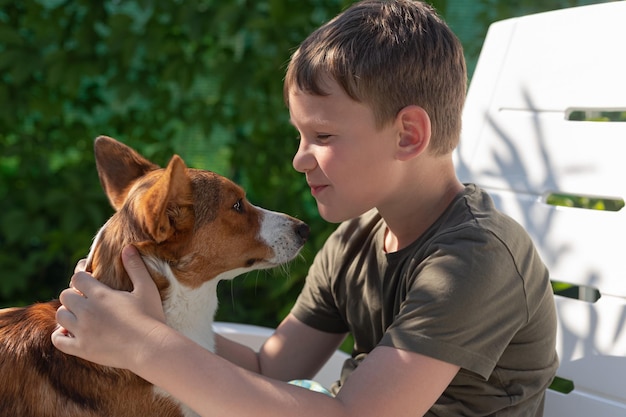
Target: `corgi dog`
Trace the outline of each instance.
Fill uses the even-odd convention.
[[[160,168],[129,147],[111,138],[100,136],[94,142],[96,164],[102,186],[116,212],[96,234],[86,261],[86,270],[106,285],[119,290],[132,290],[132,284],[122,265],[120,253],[124,246],[131,244],[137,248],[159,290],[167,323],[208,350],[214,350],[213,319],[218,303],[216,289],[218,282],[252,270],[271,268],[291,260],[298,254],[308,237],[309,229],[306,224],[285,214],[265,210],[249,203],[242,188],[225,178],[209,171],[188,168],[179,156],[174,155],[166,168]],[[51,334],[57,326],[55,314],[60,302],[56,301],[0,310],[0,417],[181,417],[196,416],[191,410],[161,390],[126,370],[104,367],[58,351],[51,343]]]

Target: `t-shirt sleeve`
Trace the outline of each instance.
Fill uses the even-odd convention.
[[[428,257],[409,271],[411,275],[409,292],[392,324],[387,329],[380,344],[415,352],[454,364],[488,379],[497,361],[517,330],[527,321],[528,315],[525,300],[523,279],[520,275],[507,247],[488,231],[470,228],[449,234],[432,243]]]

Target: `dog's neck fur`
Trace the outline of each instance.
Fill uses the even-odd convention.
[[[214,351],[214,337],[212,329],[213,318],[218,307],[217,288],[219,277],[208,281],[196,288],[190,288],[181,284],[174,275],[170,266],[164,261],[152,256],[144,256],[143,260],[151,274],[155,273],[164,277],[168,281],[169,285],[163,298],[163,306],[167,324],[210,351]]]
[[[231,271],[214,278],[195,288],[188,287],[180,283],[169,264],[156,256],[148,254],[142,254],[142,258],[150,274],[157,285],[161,296],[167,324],[210,351],[214,351],[214,337],[212,328],[213,318],[218,307],[217,290],[217,284],[222,279],[229,279],[239,274],[239,271]],[[139,240],[135,228],[128,224],[121,225],[119,215],[114,215],[100,230],[95,237],[87,259],[87,269],[92,272],[93,276],[105,284],[115,289],[132,291],[132,282],[123,266],[120,255],[124,246]]]

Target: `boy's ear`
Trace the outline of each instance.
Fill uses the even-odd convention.
[[[401,161],[406,161],[424,152],[427,148],[429,144],[431,136],[431,124],[429,115],[423,108],[415,105],[411,105],[402,108],[396,117],[396,123],[398,123],[400,133],[397,144],[396,158]]]

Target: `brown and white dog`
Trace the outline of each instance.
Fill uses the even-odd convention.
[[[137,247],[159,289],[168,324],[209,350],[214,348],[212,323],[217,304],[216,288],[218,281],[232,278],[247,271],[274,267],[293,259],[306,241],[309,231],[306,224],[289,216],[255,207],[248,202],[242,189],[229,180],[212,172],[187,168],[181,158],[175,155],[164,170],[150,162],[128,147],[108,137],[98,137],[94,146],[98,172],[103,187],[116,212],[96,235],[87,260],[87,268],[97,279],[116,289],[131,290],[132,284],[122,265],[120,254],[123,247],[131,243]],[[53,301],[25,307],[0,310],[0,417],[56,417],[193,416],[194,412],[129,371],[104,367],[61,353],[51,344],[51,334],[56,326],[55,314],[60,302]]]

